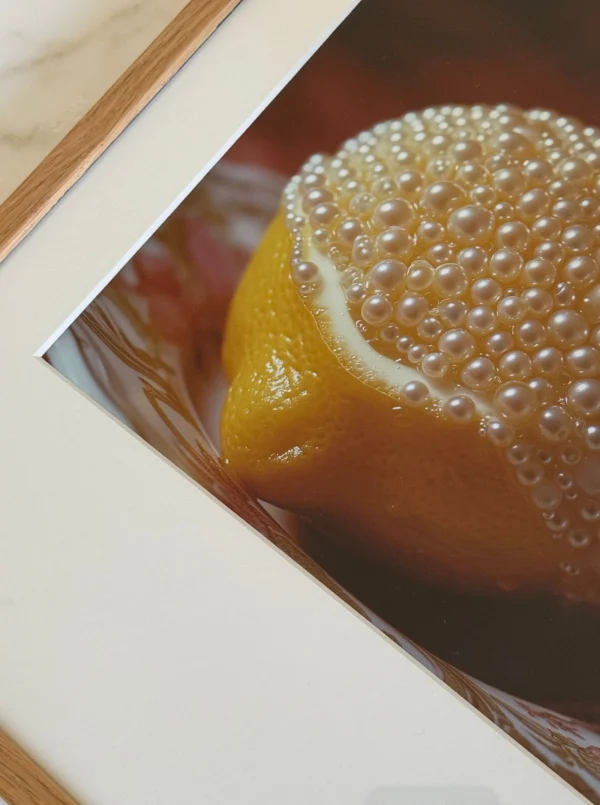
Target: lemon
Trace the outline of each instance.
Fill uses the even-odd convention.
[[[344,145],[335,157],[313,157],[286,191],[284,210],[275,219],[241,280],[229,312],[223,354],[230,385],[221,420],[222,456],[230,471],[259,498],[309,518],[325,538],[444,585],[489,593],[546,591],[596,600],[597,521],[600,516],[597,455],[600,355],[596,348],[599,322],[597,169],[592,130],[549,112],[524,113],[509,107],[444,107],[383,124]]]

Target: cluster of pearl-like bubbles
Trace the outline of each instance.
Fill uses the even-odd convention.
[[[286,189],[284,202],[287,226],[293,238],[292,277],[309,307],[319,292],[320,261],[306,257],[311,248],[336,268],[353,320],[372,347],[392,360],[415,367],[423,378],[408,381],[402,390],[403,401],[459,423],[478,421],[481,431],[502,451],[554,537],[566,537],[573,548],[589,546],[600,524],[600,130],[544,110],[525,111],[503,105],[431,108],[380,124],[345,143],[335,156],[313,155]],[[432,389],[457,387],[457,394],[437,398]],[[578,566],[567,561],[564,572],[576,575]]]

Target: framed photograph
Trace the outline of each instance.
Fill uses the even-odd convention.
[[[0,327],[4,327],[5,390],[0,440],[4,502],[0,572],[0,726],[0,793],[10,805],[33,802],[206,803],[426,805],[600,802],[600,326],[600,73],[595,55],[599,17],[584,0],[556,2],[541,21],[536,3],[400,0],[245,0],[6,260],[0,270]],[[48,775],[42,792],[31,787],[33,761]]]

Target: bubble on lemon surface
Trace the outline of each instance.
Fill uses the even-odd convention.
[[[510,466],[517,484],[546,525],[551,539],[561,538],[582,553],[597,541],[595,521],[600,519],[600,213],[600,130],[546,110],[523,111],[512,106],[436,107],[379,124],[344,143],[336,155],[313,155],[290,182],[284,197],[285,220],[293,239],[291,274],[307,307],[317,316],[327,318],[338,343],[355,346],[353,358],[374,371],[370,373],[397,395],[401,405],[416,407],[458,426],[473,426],[498,449],[498,458]],[[568,561],[562,571],[577,576],[578,566]],[[349,329],[360,334],[363,344],[358,350]]]

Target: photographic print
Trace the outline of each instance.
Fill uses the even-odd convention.
[[[551,3],[456,0],[364,0],[52,348],[45,359],[228,507],[283,550],[506,732],[594,802],[600,802],[600,119],[599,9],[583,0]]]

